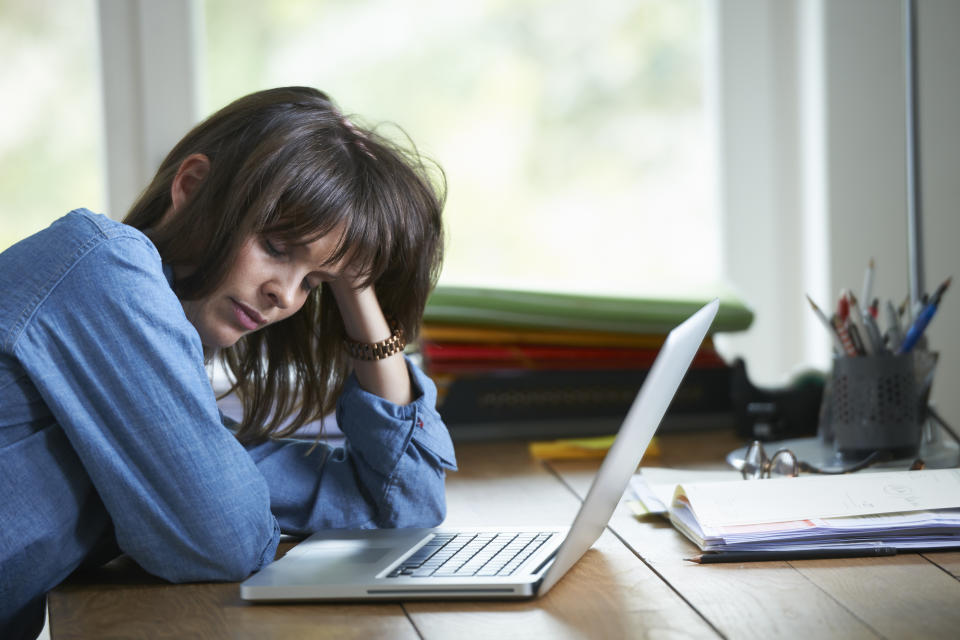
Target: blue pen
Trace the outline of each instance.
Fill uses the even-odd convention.
[[[948,278],[937,290],[935,294],[927,305],[920,311],[907,333],[897,352],[899,354],[907,353],[913,348],[922,335],[937,310],[942,295],[950,285],[952,278]]]

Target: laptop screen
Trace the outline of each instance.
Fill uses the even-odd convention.
[[[650,442],[718,311],[719,301],[715,299],[670,332],[634,401],[617,435],[598,472],[566,538],[557,551],[554,561],[544,576],[538,591],[541,595],[551,588],[587,550],[597,539],[605,528]]]

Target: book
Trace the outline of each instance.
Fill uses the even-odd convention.
[[[439,411],[454,438],[595,436],[615,432],[660,349],[669,331],[702,305],[697,302],[551,292],[440,286],[430,295],[418,344],[425,371],[437,383]],[[683,412],[689,428],[733,426],[729,369],[707,337],[664,422]],[[752,314],[736,301],[722,304],[714,329],[743,329],[752,321]]]
[[[438,387],[438,409],[454,438],[495,437],[564,437],[587,436],[615,433],[647,374],[647,369],[555,370],[514,370],[441,375],[431,374]],[[686,428],[731,427],[734,421],[729,391],[731,371],[726,367],[696,367],[688,371],[669,408],[662,429]]]
[[[702,306],[707,300],[674,300],[555,292],[448,286],[435,287],[427,303],[424,315],[424,324],[454,324],[471,326],[524,327],[548,329],[602,331],[635,334],[665,334]],[[740,302],[730,297],[723,298],[712,331],[737,331],[747,329],[753,320],[753,313]]]
[[[420,336],[425,342],[446,343],[559,345],[586,347],[613,347],[659,349],[665,338],[666,333],[631,333],[604,331],[519,327],[485,326],[445,323],[433,321],[423,325]],[[709,335],[704,344],[713,344]]]
[[[524,344],[486,344],[422,341],[421,348],[425,366],[431,374],[482,372],[509,369],[535,370],[540,369],[562,370],[605,369],[647,369],[652,365],[660,349],[605,347],[582,347],[566,345]],[[722,367],[726,364],[712,348],[702,348],[697,352],[693,367]]]
[[[852,555],[877,549],[922,550],[960,548],[960,468],[912,471],[886,471],[735,482],[692,482],[677,485],[669,510],[670,522],[703,551],[709,553],[750,553],[767,554],[771,552],[848,551]]]

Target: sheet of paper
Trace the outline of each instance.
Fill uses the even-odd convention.
[[[644,467],[631,478],[630,486],[636,497],[642,504],[646,513],[655,514],[667,513],[677,485],[682,483],[699,482],[743,481],[740,472],[735,470],[720,470],[680,469],[660,467]]]
[[[733,525],[914,511],[930,509],[960,508],[960,469],[939,469],[933,470],[860,473],[831,476],[810,476],[729,483],[685,483],[678,487],[674,497],[685,495],[696,518],[704,529]]]

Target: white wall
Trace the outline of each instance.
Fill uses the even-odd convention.
[[[197,121],[199,110],[199,88],[200,50],[198,35],[202,18],[201,6],[198,0],[98,0],[107,166],[108,215],[116,219],[122,219],[140,191],[148,185],[166,154]]]
[[[877,260],[875,294],[898,301],[907,294],[905,115],[902,5],[899,0],[718,0],[716,7],[720,23],[718,71],[721,86],[720,149],[723,171],[721,200],[726,217],[725,268],[730,279],[757,313],[756,325],[746,333],[719,341],[727,355],[744,354],[752,377],[763,383],[782,383],[791,372],[810,364],[827,367],[830,346],[802,297],[808,292],[823,306],[833,303],[841,286],[860,292],[865,265],[872,256]],[[960,3],[953,0],[918,0],[921,179],[926,288],[931,291],[948,275],[960,276],[960,109]],[[959,283],[946,297],[929,331],[931,347],[941,354],[932,397],[950,423],[960,423]]]

